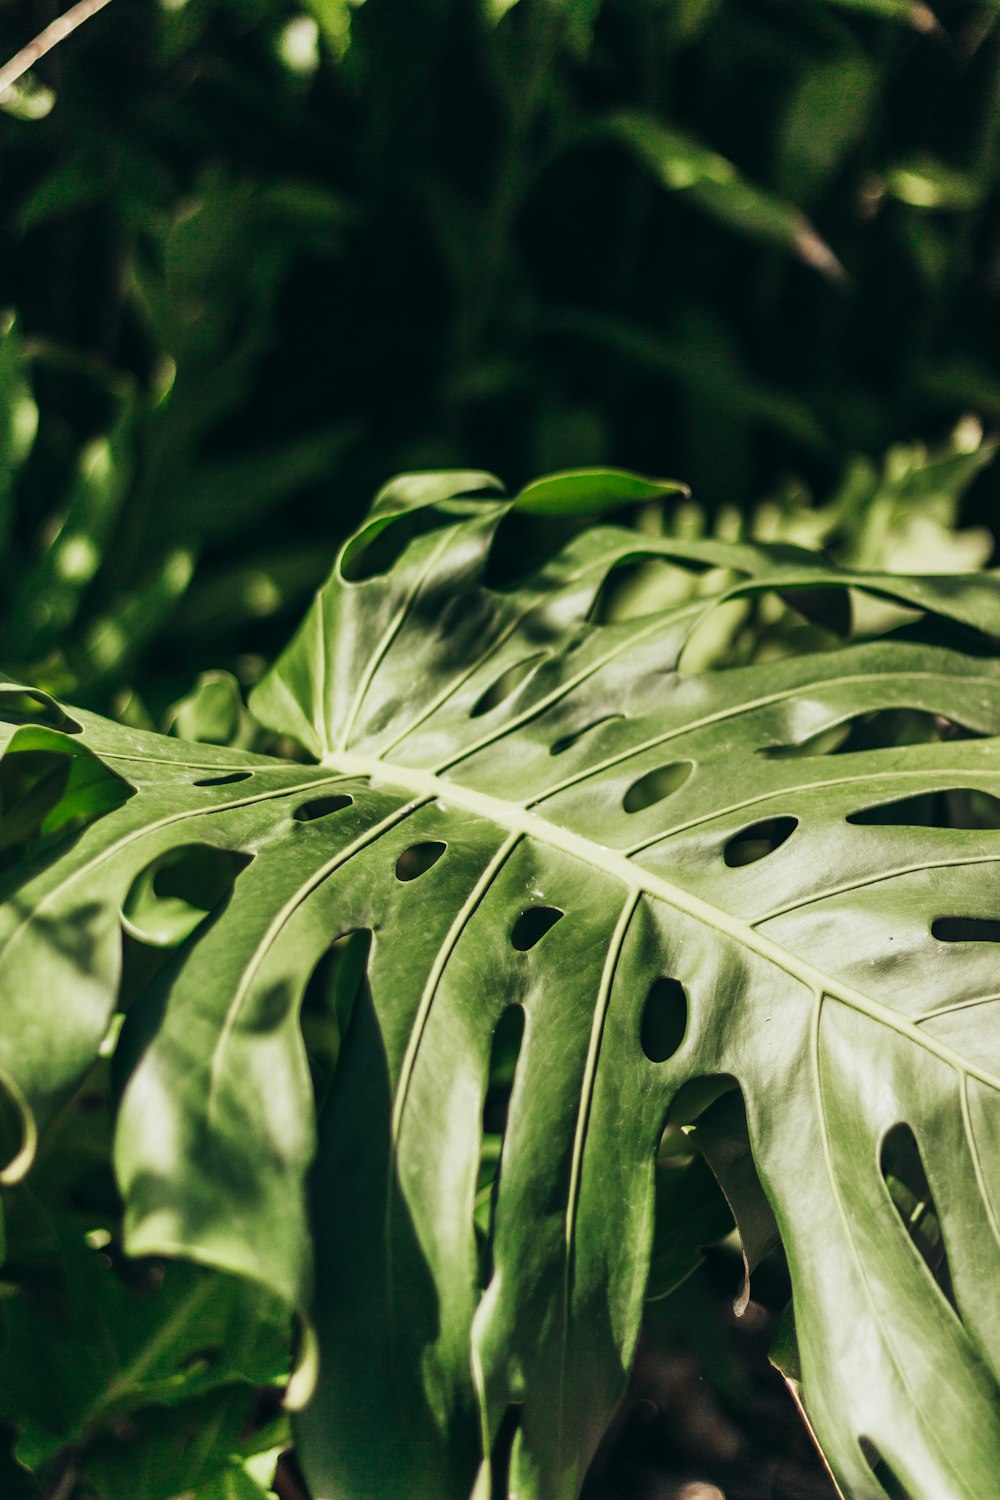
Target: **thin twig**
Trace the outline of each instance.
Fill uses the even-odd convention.
[[[19,51],[0,71],[0,98],[38,61],[107,4],[110,0],[79,0],[68,11],[48,25],[26,46]]]

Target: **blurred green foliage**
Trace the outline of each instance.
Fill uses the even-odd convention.
[[[931,529],[899,566],[936,566],[941,526],[991,524],[997,483],[967,425],[944,516],[919,474],[968,412],[991,424],[1000,414],[997,294],[1000,278],[1000,28],[990,0],[398,0],[116,0],[40,64],[0,114],[0,306],[9,308],[0,356],[0,659],[40,683],[137,719],[162,713],[207,668],[226,666],[247,682],[284,634],[374,488],[393,470],[453,465],[494,468],[515,486],[541,470],[613,462],[688,479],[708,529],[804,532],[856,561],[875,536]],[[58,12],[47,0],[13,0],[0,11],[0,55],[9,56]],[[690,507],[654,524],[693,525]],[[900,452],[915,477],[900,486]],[[961,555],[982,560],[982,537]]]

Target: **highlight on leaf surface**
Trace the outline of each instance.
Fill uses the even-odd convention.
[[[649,495],[643,480],[603,470],[541,480],[512,500],[485,474],[404,476],[383,490],[290,644],[250,698],[254,718],[308,763],[123,727],[25,689],[0,687],[0,779],[14,860],[0,875],[1,1082],[24,1122],[15,1193],[29,1192],[63,1111],[103,1055],[113,1076],[111,1132],[126,1254],[206,1266],[303,1320],[319,1354],[315,1390],[294,1424],[304,1474],[319,1495],[574,1500],[628,1378],[646,1295],[664,1295],[697,1265],[702,1247],[738,1225],[747,1273],[779,1238],[790,1269],[796,1319],[781,1354],[832,1470],[847,1496],[983,1497],[1000,1471],[1000,1211],[996,952],[1000,704],[998,575],[922,577],[841,568],[805,547],[652,534],[578,519]],[[689,643],[724,608],[760,596],[808,603],[818,648],[751,662]],[[697,592],[643,586],[641,610],[596,607],[616,567],[664,561],[701,574]],[[822,605],[847,591],[905,608],[918,623],[864,637]],[[28,755],[70,757],[68,780]],[[18,831],[34,796],[41,822]]]

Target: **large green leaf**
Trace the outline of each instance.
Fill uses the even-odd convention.
[[[693,1122],[745,1235],[748,1266],[774,1231],[753,1182],[763,1184],[791,1268],[804,1405],[847,1494],[876,1497],[897,1481],[918,1497],[990,1494],[1000,1462],[996,1041],[996,899],[1000,598],[997,574],[922,579],[845,571],[800,548],[648,537],[608,524],[578,531],[552,551],[561,512],[593,510],[580,475],[505,501],[488,475],[409,476],[385,490],[251,706],[259,720],[314,759],[308,764],[136,732],[0,682],[0,719],[12,787],[51,787],[18,837],[0,931],[0,1070],[22,1125],[7,1177],[28,1171],[34,1138],[93,1061],[119,1007],[128,1008],[111,1064],[121,1090],[115,1156],[130,1252],[191,1258],[253,1279],[308,1314],[318,1337],[319,1381],[298,1425],[303,1464],[317,1494],[392,1497],[574,1497],[628,1374],[641,1313],[654,1228],[654,1163],[665,1122]],[[924,612],[923,628],[746,667],[695,671],[685,646],[720,604],[768,593],[843,627],[819,602],[850,587]],[[610,572],[659,559],[719,578],[671,609],[623,620],[603,606]],[[720,1230],[705,1194],[666,1191],[659,1200],[704,1222],[675,1232],[688,1247]],[[720,1104],[737,1082],[743,1094],[752,1163]],[[78,791],[70,824],[51,773],[61,756]],[[606,470],[592,479],[599,505],[615,498]],[[515,1425],[509,1457],[489,1451]],[[658,1224],[658,1265],[672,1263]]]

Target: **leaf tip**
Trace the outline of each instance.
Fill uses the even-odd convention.
[[[845,287],[850,284],[850,278],[842,264],[826,242],[816,231],[808,221],[803,220],[794,236],[794,248],[797,255],[804,263],[817,270],[830,281]]]

